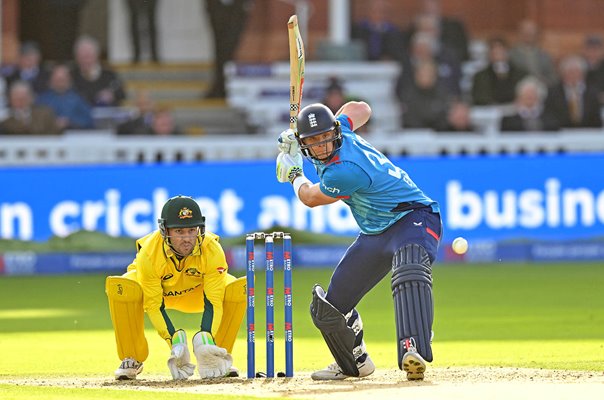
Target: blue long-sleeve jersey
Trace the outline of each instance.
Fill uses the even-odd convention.
[[[354,217],[362,232],[366,234],[377,234],[382,232],[415,208],[426,206],[431,206],[434,212],[439,212],[438,204],[423,193],[404,170],[395,165],[384,155],[362,138],[353,132],[350,119],[344,115],[339,115],[337,119],[341,122],[342,134],[342,147],[325,163],[314,163],[319,177],[321,191],[328,196],[338,198],[345,202],[350,208]]]

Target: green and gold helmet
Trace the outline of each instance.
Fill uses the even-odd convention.
[[[163,237],[166,238],[166,228],[184,228],[199,227],[201,237],[203,237],[205,233],[205,218],[202,214],[198,204],[192,197],[179,195],[169,199],[164,205],[161,212],[161,216],[158,220],[159,229]]]

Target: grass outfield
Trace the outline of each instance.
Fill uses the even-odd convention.
[[[495,366],[604,371],[604,264],[543,264],[441,265],[434,268],[435,323],[434,366]],[[106,377],[109,381],[118,363],[104,289],[104,276],[94,275],[69,276],[0,277],[0,379],[28,377]],[[327,269],[308,269],[294,271],[294,329],[295,367],[297,371],[309,371],[323,367],[331,361],[328,351],[309,317],[310,290],[315,282],[327,285],[331,272]],[[389,279],[385,280],[366,296],[358,307],[364,322],[366,344],[378,368],[396,369],[395,329]],[[102,391],[1,385],[2,398],[77,399],[101,397]],[[168,349],[148,323],[147,335],[151,354],[145,365],[145,373],[170,376],[165,363],[168,356]],[[171,312],[175,326],[185,328],[191,338],[199,322],[199,317]],[[245,331],[242,327],[234,351],[235,364],[245,373],[246,361]],[[257,368],[262,369],[264,351],[262,329],[257,329]],[[282,330],[277,330],[276,370],[283,366]],[[264,296],[257,296],[257,327],[263,326]],[[277,326],[281,326],[282,297],[276,297]],[[149,399],[149,394],[132,392],[128,399]],[[263,292],[263,276],[257,276],[257,293]],[[277,273],[275,290],[279,292],[282,276]],[[173,398],[163,393],[162,398]],[[569,361],[569,352],[575,355]]]

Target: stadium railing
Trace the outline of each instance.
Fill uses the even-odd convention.
[[[3,137],[0,149],[0,166],[50,165],[75,164],[153,163],[192,162],[204,160],[250,160],[275,158],[277,151],[276,140],[279,133],[250,135],[246,134],[166,137],[142,136],[118,136],[109,131],[69,131],[61,136],[17,136]],[[524,132],[487,135],[480,134],[438,133],[427,130],[406,130],[388,134],[367,134],[366,138],[380,150],[389,155],[427,156],[438,155],[458,156],[492,154],[548,154],[604,151],[604,130],[567,130],[555,132],[528,133]]]

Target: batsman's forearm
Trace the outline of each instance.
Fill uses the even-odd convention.
[[[311,208],[317,206],[330,204],[335,202],[339,200],[338,198],[330,197],[322,193],[320,188],[319,183],[313,184],[304,177],[299,177],[294,180],[294,190],[298,189],[297,190],[296,194],[302,203]]]
[[[292,182],[293,189],[296,196],[306,205],[306,203],[301,196],[300,192],[310,186],[311,184],[310,180],[309,180],[302,174],[298,176],[297,176]]]

